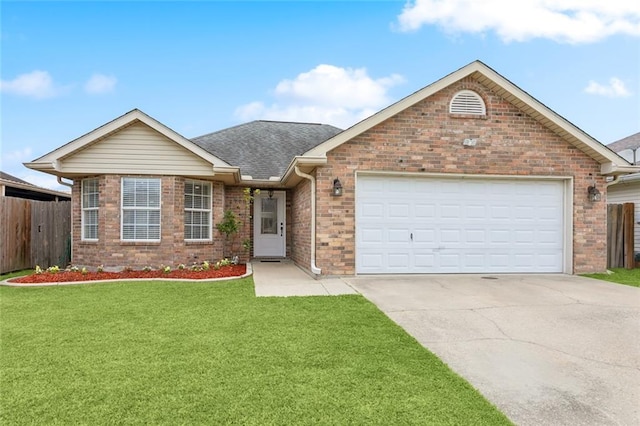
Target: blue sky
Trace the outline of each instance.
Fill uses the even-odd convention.
[[[323,122],[345,128],[478,58],[486,64],[599,141],[606,144],[640,131],[640,4],[635,0],[518,0],[459,0],[276,2],[145,2],[16,2],[3,0],[0,4],[1,33],[0,103],[2,170],[39,185],[56,189],[55,178],[24,168],[20,163],[34,159],[137,107],[189,139],[253,119]]]

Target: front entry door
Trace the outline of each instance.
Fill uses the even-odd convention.
[[[286,193],[283,191],[275,191],[271,192],[265,190],[254,197],[254,257],[285,257],[286,253],[286,236],[285,209]]]

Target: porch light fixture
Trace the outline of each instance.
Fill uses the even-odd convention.
[[[335,196],[342,196],[343,194],[343,187],[339,179],[337,177],[333,182],[333,186],[332,195]]]
[[[268,192],[268,195],[269,199],[272,199],[274,194],[274,190],[272,189],[271,188]]]
[[[588,187],[588,195],[589,201],[594,202],[600,201],[601,199],[601,195],[600,191],[596,188],[595,183],[593,185]]]

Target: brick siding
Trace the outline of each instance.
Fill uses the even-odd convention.
[[[600,165],[588,156],[472,78],[467,77],[422,101],[327,153],[328,165],[317,170],[317,264],[326,275],[355,274],[355,171],[380,171],[490,175],[538,176],[568,176],[574,178],[573,209],[573,273],[583,273],[606,270],[606,187],[604,178],[599,175]],[[481,118],[448,114],[449,101],[456,92],[463,89],[475,90],[483,99],[487,108],[487,115]],[[603,194],[603,201],[593,203],[587,200],[587,189],[592,180],[594,176],[598,188]],[[344,186],[344,196],[331,197],[332,182],[337,176]],[[466,138],[478,139],[476,147],[463,147],[462,142]],[[296,239],[296,252],[300,249]]]
[[[189,264],[193,262],[216,261],[222,258],[223,241],[215,227],[215,223],[221,219],[224,208],[224,187],[222,183],[212,182],[213,202],[212,214],[214,227],[212,233],[213,237],[212,241],[200,242],[185,242],[184,237],[184,178],[172,176],[155,176],[161,178],[161,239],[160,243],[128,242],[121,241],[120,232],[121,202],[121,175],[98,175],[100,191],[98,241],[81,241],[81,179],[76,179],[72,190],[73,206],[73,241],[72,264],[93,268],[103,264],[105,268],[117,270],[125,267],[140,268],[147,266],[157,268],[161,265],[169,265],[174,267],[181,263]],[[137,177],[128,175],[125,177]]]

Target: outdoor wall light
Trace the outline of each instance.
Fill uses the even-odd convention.
[[[271,188],[268,192],[268,195],[269,199],[272,199],[274,194],[274,190],[272,189]]]
[[[589,186],[588,189],[588,195],[589,201],[594,202],[600,201],[601,199],[601,194],[600,192],[596,187],[594,182],[593,186]]]
[[[339,179],[337,177],[333,182],[333,186],[332,195],[335,196],[342,196],[343,194],[343,188],[341,183]]]

